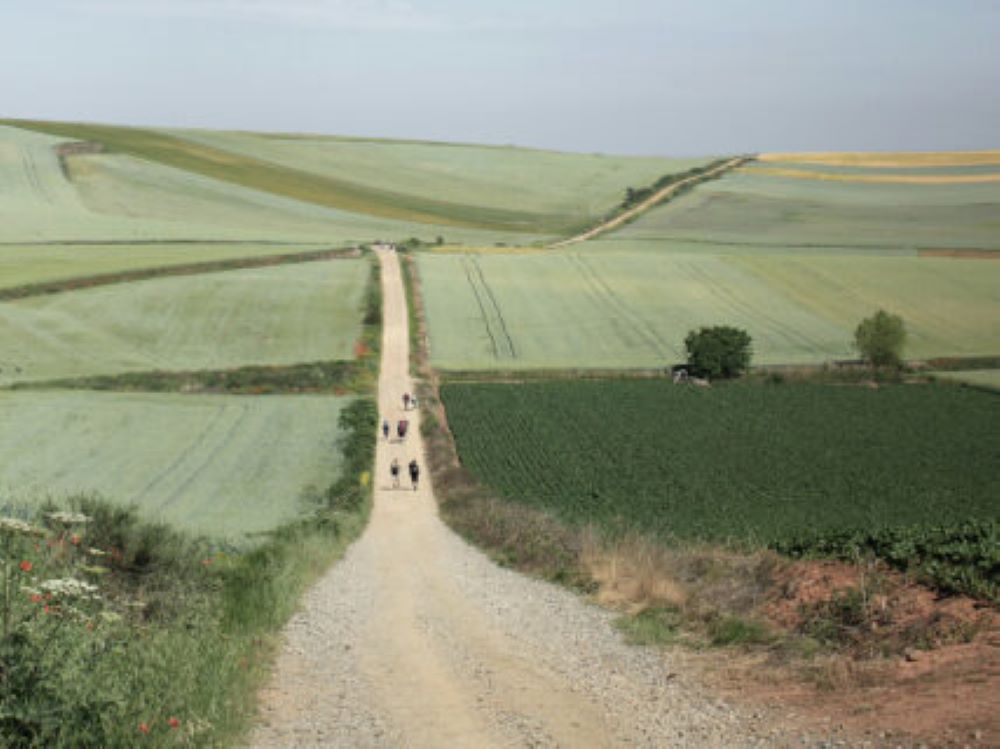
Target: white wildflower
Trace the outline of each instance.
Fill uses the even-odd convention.
[[[7,517],[0,517],[0,533],[5,533],[31,535],[39,536],[44,535],[44,531],[31,525],[23,520]]]
[[[85,514],[65,511],[58,511],[46,513],[46,517],[55,522],[67,525],[78,524],[84,524],[90,522],[91,518]]]
[[[75,578],[62,578],[43,581],[40,585],[41,590],[52,594],[56,596],[71,598],[89,598],[94,599],[98,598],[97,594],[98,588],[97,586]]]

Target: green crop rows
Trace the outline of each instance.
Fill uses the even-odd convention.
[[[656,381],[612,380],[523,384],[449,384],[441,391],[463,463],[486,483],[512,499],[551,510],[572,523],[593,523],[611,534],[638,529],[666,539],[705,539],[782,546],[790,551],[872,549],[904,567],[905,549],[913,547],[912,563],[943,586],[983,591],[957,575],[947,561],[964,549],[978,555],[975,582],[997,592],[997,521],[1000,517],[1000,480],[996,425],[1000,416],[1000,399],[990,393],[949,386],[895,386],[877,390],[815,385],[760,386],[739,384],[703,390]],[[973,521],[980,523],[967,532],[939,528]]]

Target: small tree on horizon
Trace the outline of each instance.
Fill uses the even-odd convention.
[[[901,317],[879,309],[873,316],[863,319],[856,329],[854,335],[856,347],[864,359],[874,367],[900,367],[902,363],[902,353],[906,338],[905,326]]]
[[[748,369],[752,355],[752,337],[744,330],[729,326],[713,326],[690,331],[684,341],[688,356],[688,364],[694,373],[712,378],[727,378],[738,377]]]

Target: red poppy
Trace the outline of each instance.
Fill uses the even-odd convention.
[[[31,603],[41,603],[44,601],[44,597],[40,594],[31,594]]]
[[[53,613],[53,609],[47,604],[46,603],[43,610],[45,614],[49,614]]]
[[[150,733],[150,728],[148,724],[144,722],[139,724],[138,730],[145,735]]]
[[[22,560],[19,565],[20,569],[24,572],[29,572],[34,568],[31,562],[27,560]]]
[[[177,729],[180,725],[180,720],[176,717],[172,716],[168,718],[167,722],[171,729]]]

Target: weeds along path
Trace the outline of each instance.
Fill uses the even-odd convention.
[[[384,330],[379,402],[382,415],[393,422],[406,417],[411,425],[405,441],[378,439],[374,508],[367,531],[306,596],[302,610],[290,622],[272,681],[262,694],[259,724],[250,740],[254,747],[488,747],[735,746],[774,745],[776,736],[760,717],[747,715],[707,694],[685,668],[682,656],[626,646],[610,625],[611,616],[568,591],[501,569],[455,535],[440,520],[425,470],[416,491],[411,490],[405,468],[412,457],[424,464],[418,412],[402,410],[402,393],[410,391],[407,312],[398,259],[392,251],[379,249],[384,297]],[[388,467],[394,458],[402,464],[401,488],[393,488]]]

